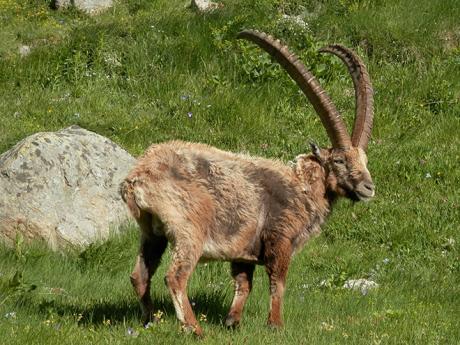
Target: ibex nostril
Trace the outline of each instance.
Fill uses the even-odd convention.
[[[374,185],[369,183],[365,183],[364,186],[368,191],[374,191]]]

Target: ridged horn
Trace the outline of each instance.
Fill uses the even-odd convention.
[[[351,50],[341,45],[331,45],[321,49],[320,52],[325,52],[333,54],[339,57],[347,67],[353,81],[355,92],[355,118],[352,135],[352,142],[353,146],[357,146],[366,150],[370,139],[373,122],[373,91],[368,72],[362,60]]]
[[[262,32],[250,30],[246,30],[239,33],[237,37],[248,40],[256,44],[264,50],[270,55],[282,66],[301,89],[313,106],[320,118],[322,123],[325,128],[334,148],[346,149],[352,146],[352,143],[344,122],[339,113],[327,94],[319,84],[315,77],[306,68],[296,55],[288,50],[287,46],[281,44],[281,42]]]

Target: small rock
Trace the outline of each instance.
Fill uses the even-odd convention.
[[[348,289],[359,291],[364,295],[367,295],[368,291],[372,289],[378,288],[380,286],[375,282],[370,280],[364,279],[351,280],[353,279],[349,280],[348,280],[344,283],[343,288]]]
[[[216,3],[211,1],[205,0],[192,0],[191,5],[192,8],[195,8],[200,12],[204,13],[213,11],[223,6],[223,4],[221,3]]]
[[[66,8],[71,6],[75,6],[76,8],[85,12],[92,15],[99,14],[104,10],[110,8],[113,4],[113,0],[54,0],[54,7],[58,9]]]
[[[29,55],[31,51],[31,47],[27,45],[21,45],[19,48],[19,53],[21,57],[25,57]]]

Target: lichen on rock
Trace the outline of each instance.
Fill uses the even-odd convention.
[[[76,126],[73,126],[57,132],[44,132],[31,135],[0,156],[0,238],[3,242],[12,243],[18,233],[27,239],[41,239],[48,243],[51,248],[58,249],[69,244],[73,246],[85,246],[97,240],[105,239],[112,230],[116,230],[128,217],[128,213],[118,191],[119,184],[135,161],[131,155],[110,140],[104,137]]]

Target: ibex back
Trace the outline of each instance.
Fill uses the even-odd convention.
[[[354,82],[356,94],[356,115],[352,138],[348,134],[344,122],[329,98],[314,77],[288,48],[270,36],[256,31],[243,31],[238,37],[253,41],[276,59],[297,83],[313,105],[327,131],[333,148],[320,149],[312,143],[312,153],[298,156],[291,167],[278,161],[227,152],[206,145],[174,141],[151,146],[140,158],[121,186],[122,197],[141,229],[140,251],[131,279],[142,305],[144,322],[150,321],[153,307],[150,295],[150,282],[169,241],[172,249],[172,261],[165,280],[172,297],[177,316],[185,328],[201,336],[202,331],[193,312],[186,292],[187,282],[200,258],[231,261],[231,272],[235,282],[235,293],[230,310],[225,322],[227,326],[236,326],[240,321],[245,302],[251,290],[253,273],[256,264],[264,265],[270,279],[270,310],[268,318],[269,325],[276,327],[282,326],[281,308],[287,273],[292,255],[299,249],[311,235],[319,231],[335,200],[341,196],[357,201],[374,197],[374,186],[367,167],[366,150],[372,126],[373,110],[372,89],[364,63],[351,51],[339,45],[329,46],[321,51],[337,55],[346,64]]]

